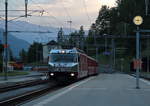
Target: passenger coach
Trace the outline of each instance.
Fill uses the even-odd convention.
[[[97,61],[92,58],[88,56],[83,52],[82,51],[75,48],[73,49],[53,49],[50,51],[49,58],[49,63],[48,61],[49,67],[49,75],[51,79],[53,79],[61,81],[68,80],[68,79],[71,80],[81,79],[81,78],[89,76],[98,74],[98,65]]]

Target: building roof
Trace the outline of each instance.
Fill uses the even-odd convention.
[[[53,40],[49,42],[45,45],[57,45],[59,44],[55,41]]]

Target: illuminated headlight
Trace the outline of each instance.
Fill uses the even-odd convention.
[[[62,49],[61,53],[65,53],[64,49],[63,51]]]
[[[50,73],[50,76],[54,76],[54,73]]]
[[[73,73],[70,74],[72,77],[76,75]]]

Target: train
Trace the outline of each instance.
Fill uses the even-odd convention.
[[[50,79],[53,79],[59,81],[69,81],[76,80],[90,76],[99,74],[98,73],[98,62],[93,58],[87,55],[82,51],[81,50],[76,48],[71,48],[73,49],[52,49],[49,53],[48,65],[49,67],[49,72],[48,74]]]

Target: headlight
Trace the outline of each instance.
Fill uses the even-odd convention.
[[[50,73],[50,76],[54,76],[54,73]]]
[[[72,77],[76,75],[73,73],[70,74]]]

